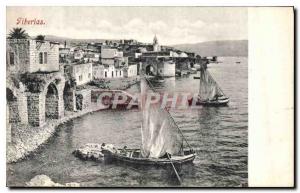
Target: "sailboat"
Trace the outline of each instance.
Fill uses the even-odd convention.
[[[206,64],[203,64],[200,69],[200,75],[199,80],[200,78],[200,85],[198,97],[189,99],[189,104],[192,105],[194,100],[196,105],[209,106],[223,106],[227,105],[229,101],[229,97],[227,97],[217,83],[213,78],[207,69],[207,68]]]
[[[183,134],[170,114],[168,110],[160,108],[160,104],[151,104],[146,107],[146,100],[149,93],[154,92],[150,87],[152,83],[145,77],[141,77],[141,92],[142,96],[141,103],[143,118],[141,129],[142,144],[140,149],[128,149],[126,148],[112,151],[104,148],[102,151],[105,157],[122,162],[138,165],[168,165],[179,164],[192,163],[196,155],[195,153],[184,137]],[[184,149],[184,142],[189,147]]]

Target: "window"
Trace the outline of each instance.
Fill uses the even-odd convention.
[[[91,78],[91,73],[89,73],[88,76],[88,78]]]
[[[79,75],[79,81],[82,81],[82,75]]]
[[[107,76],[107,71],[105,71],[105,79]]]
[[[39,64],[43,64],[43,53],[41,53],[43,52],[39,53]]]
[[[121,72],[123,71],[120,71],[120,75],[121,77]]]
[[[118,73],[117,69],[116,72],[116,76],[117,78]]]
[[[39,64],[47,64],[47,57],[48,59],[47,55],[48,56],[47,52],[40,52],[39,55]]]
[[[112,70],[112,77],[114,77],[114,72]]]
[[[14,65],[14,52],[9,52],[9,63],[10,65]]]
[[[47,52],[44,52],[44,64],[47,64]]]

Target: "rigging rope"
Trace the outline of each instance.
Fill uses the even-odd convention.
[[[217,86],[219,90],[220,90],[223,95],[225,95],[223,91],[216,81],[217,80],[214,80],[212,76],[208,70],[207,71],[207,72],[210,77],[214,82]]]

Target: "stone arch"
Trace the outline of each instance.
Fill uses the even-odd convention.
[[[8,119],[8,123],[17,123],[21,122],[21,118],[20,116],[18,103],[18,99],[16,95],[11,89],[7,88],[6,89],[6,96],[8,111],[7,110],[8,116],[7,114]]]
[[[154,75],[153,70],[153,66],[151,65],[147,65],[145,69],[146,76],[147,75]]]
[[[81,111],[83,108],[83,95],[81,94],[77,94],[76,97],[76,109]]]
[[[6,93],[7,117],[7,123],[15,123],[28,124],[28,120],[27,101],[27,95],[25,91],[25,87],[21,82],[15,83],[11,78],[7,78],[6,81]],[[18,114],[12,114],[11,109],[12,111],[12,107],[17,111],[13,112]],[[13,117],[16,116],[14,122],[11,118]],[[16,124],[13,125],[16,126]]]
[[[59,101],[58,90],[55,84],[54,83],[50,83],[47,88],[47,89],[45,97],[45,117],[49,119],[58,119],[59,117]]]

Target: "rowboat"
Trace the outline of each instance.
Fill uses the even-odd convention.
[[[184,154],[179,156],[173,155],[166,156],[161,158],[148,158],[142,157],[141,150],[142,149],[128,149],[125,151],[120,150],[117,152],[113,152],[105,150],[102,150],[102,154],[103,153],[106,160],[122,162],[129,164],[140,165],[147,165],[164,166],[174,164],[180,164],[178,165],[190,163],[194,160],[196,155],[193,151],[187,150],[183,152]]]
[[[216,99],[210,100],[201,100],[201,98],[197,98],[196,101],[197,102],[194,102],[195,105],[208,106],[227,106],[229,101],[229,98],[225,96],[222,96]],[[193,105],[193,100],[195,99],[192,98],[188,100],[189,105]]]

